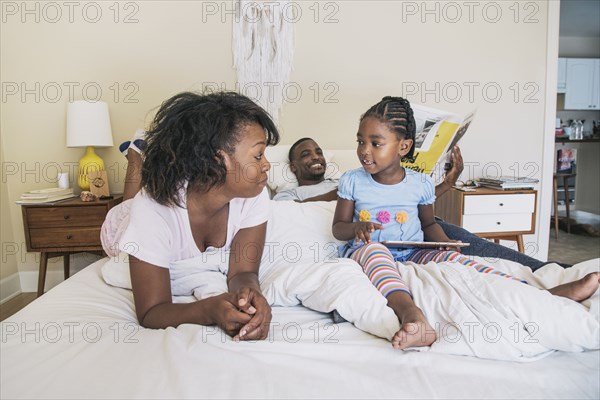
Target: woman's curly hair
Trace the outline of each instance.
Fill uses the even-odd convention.
[[[396,97],[386,96],[378,103],[373,106],[361,116],[360,121],[368,117],[373,117],[384,123],[401,139],[411,139],[413,143],[410,150],[402,159],[408,159],[412,158],[414,153],[416,128],[413,111],[408,100],[401,97]]]
[[[242,129],[250,124],[257,123],[264,128],[267,145],[277,144],[279,140],[278,130],[267,112],[247,97],[234,92],[222,92],[207,94],[185,92],[176,95],[162,103],[147,133],[147,145],[142,170],[142,185],[148,195],[160,204],[171,206],[182,206],[181,192],[187,186],[188,190],[200,190],[205,191],[224,184],[227,174],[225,162],[219,151],[232,155],[241,138],[240,133]]]

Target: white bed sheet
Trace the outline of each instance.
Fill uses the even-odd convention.
[[[0,394],[1,399],[24,398],[489,398],[583,398],[598,399],[600,395],[600,351],[577,353],[556,352],[540,361],[528,363],[497,361],[427,352],[405,352],[393,350],[389,342],[358,330],[349,323],[333,325],[329,315],[315,312],[302,307],[273,308],[272,333],[267,341],[235,343],[215,327],[188,325],[162,330],[143,329],[137,325],[131,291],[108,286],[102,279],[100,269],[105,260],[100,260],[78,273],[2,323],[1,331]]]

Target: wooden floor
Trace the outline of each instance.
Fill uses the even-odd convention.
[[[37,298],[36,293],[21,293],[12,299],[0,305],[0,322],[8,318],[23,308]]]
[[[600,258],[600,237],[595,237],[584,235],[579,235],[572,233],[568,233],[563,230],[559,230],[558,238],[555,237],[554,229],[552,228],[549,235],[549,252],[548,259],[569,264],[573,264],[595,258]],[[571,218],[580,224],[587,224],[593,226],[596,230],[600,230],[600,215],[577,210],[571,210]],[[566,209],[559,206],[559,216],[566,216]],[[559,224],[561,229],[566,227]]]

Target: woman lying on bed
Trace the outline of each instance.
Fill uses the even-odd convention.
[[[146,135],[147,142],[141,174],[141,191],[107,216],[102,236],[104,246],[108,254],[120,251],[129,254],[130,273],[137,317],[142,327],[163,328],[188,323],[218,326],[238,340],[266,339],[272,311],[261,293],[257,275],[265,238],[269,199],[265,188],[270,165],[264,156],[265,147],[279,142],[279,134],[273,122],[264,110],[246,97],[235,93],[220,93],[205,95],[181,93],[163,103]],[[225,249],[231,253],[227,278],[228,292],[187,304],[173,304],[171,293],[172,266],[178,262],[201,256],[211,249]],[[126,198],[138,192],[134,182],[127,182]],[[140,153],[129,151],[128,160],[140,159]],[[137,150],[140,140],[133,140],[127,150]],[[111,237],[115,231],[118,237]]]

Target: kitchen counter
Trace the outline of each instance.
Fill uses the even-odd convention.
[[[597,138],[592,138],[576,140],[572,140],[567,137],[555,137],[555,142],[558,143],[575,143],[594,142],[600,142],[600,138],[596,137]]]

